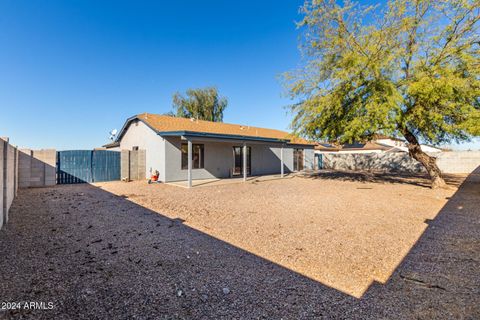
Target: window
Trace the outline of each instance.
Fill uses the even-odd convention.
[[[202,144],[193,144],[192,147],[192,169],[199,169],[204,168],[204,145]],[[185,170],[188,169],[188,143],[187,145],[186,143],[181,145],[181,168]]]
[[[132,149],[132,151],[138,151],[139,149],[139,147],[137,146],[133,146]]]

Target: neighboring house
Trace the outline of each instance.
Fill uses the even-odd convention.
[[[407,142],[403,140],[396,138],[385,136],[378,136],[375,142],[386,146],[393,147],[394,147],[400,151],[407,152],[408,152]],[[423,152],[432,153],[443,152],[444,150],[440,148],[435,147],[423,144],[421,144],[421,148]]]
[[[393,152],[400,151],[395,147],[389,146],[374,142],[367,142],[365,143],[360,143],[346,144],[339,146],[335,146],[331,144],[325,143],[320,143],[315,146],[315,154],[330,153],[374,153]]]
[[[346,144],[339,146],[327,143],[318,143],[315,147],[315,154],[332,153],[373,153],[396,152],[408,152],[407,143],[403,140],[391,137],[383,136],[377,136],[374,140],[364,143],[360,143]],[[423,151],[430,153],[442,152],[442,149],[422,144],[420,145]]]
[[[103,148],[107,149],[111,151],[120,151],[120,143],[118,141],[114,141],[110,143],[103,146]]]
[[[338,152],[339,151],[341,147],[333,145],[334,144],[320,142],[315,145],[315,154],[326,153]]]
[[[146,149],[146,173],[149,177],[153,171],[158,170],[159,174],[159,180],[164,182],[181,181],[188,181],[190,187],[192,179],[199,179],[241,177],[273,174],[313,169],[314,163],[314,144],[300,138],[295,137],[283,131],[239,125],[144,113],[129,118],[120,131],[115,141],[104,146],[110,150],[137,149]]]

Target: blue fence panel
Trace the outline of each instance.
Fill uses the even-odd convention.
[[[120,180],[120,152],[101,150],[71,150],[67,151],[59,151],[57,154],[57,184],[63,184],[88,183],[96,182]]]
[[[94,182],[99,182],[120,180],[120,174],[121,176],[120,167],[120,152],[113,151],[99,150],[94,150],[92,158],[92,173]]]
[[[72,184],[79,183],[92,182],[91,167],[91,151],[81,150],[73,150],[69,151],[61,151],[57,153],[57,184]]]

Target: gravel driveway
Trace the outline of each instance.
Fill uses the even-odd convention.
[[[52,310],[12,310],[0,312],[0,317],[86,319],[225,319],[399,318],[459,318],[472,319],[480,317],[480,235],[480,176],[470,176],[460,189],[433,191],[422,186],[421,179],[354,181],[336,177],[304,178],[188,189],[162,185],[147,185],[143,182],[90,185],[57,186],[53,188],[21,190],[11,210],[9,224],[0,233],[0,302],[53,302]]]

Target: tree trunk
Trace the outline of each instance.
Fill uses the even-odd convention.
[[[404,129],[403,134],[406,139],[408,143],[408,148],[410,156],[420,162],[425,168],[430,176],[432,189],[441,188],[446,187],[446,184],[442,176],[442,174],[436,163],[436,159],[430,156],[421,150],[421,147],[417,139],[408,129]]]

